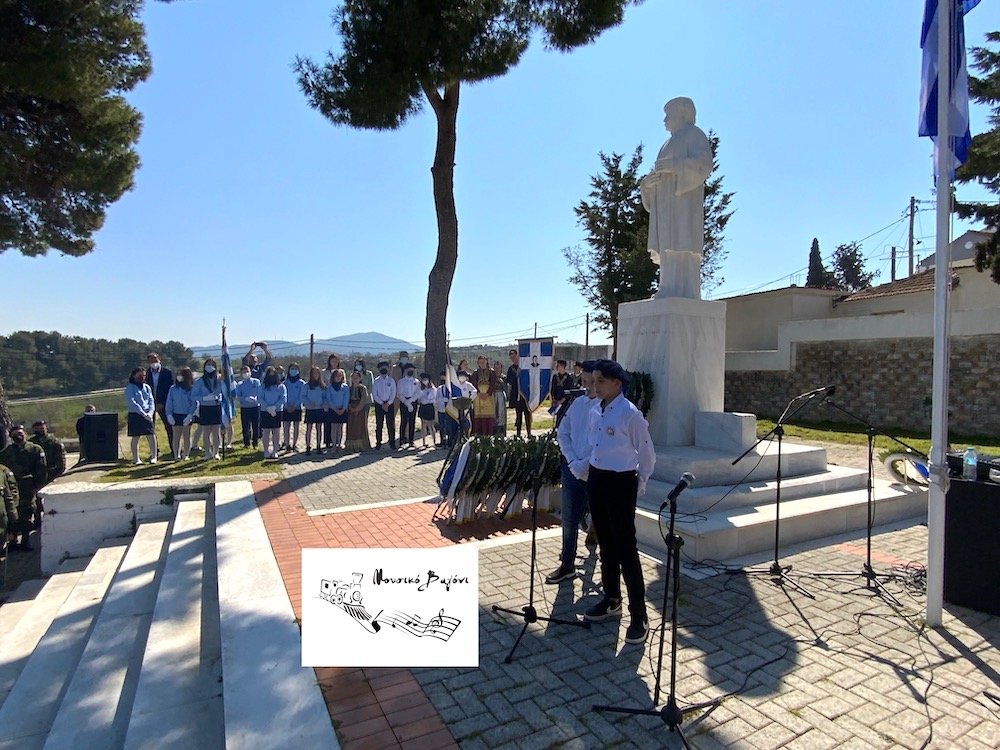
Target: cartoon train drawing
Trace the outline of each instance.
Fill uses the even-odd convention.
[[[323,579],[320,586],[320,598],[339,606],[347,604],[360,605],[363,599],[360,584],[364,574],[354,573],[352,582]]]

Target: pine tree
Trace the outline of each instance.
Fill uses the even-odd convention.
[[[978,102],[989,106],[991,113],[989,119],[991,129],[972,138],[967,161],[956,171],[956,181],[960,183],[977,183],[996,195],[1000,193],[1000,52],[986,47],[972,49],[974,67],[983,77],[969,76],[971,97]],[[979,271],[990,270],[992,280],[1000,285],[1000,231],[1000,202],[966,202],[956,201],[955,210],[961,218],[976,218],[984,223],[985,228],[995,233],[989,240],[977,246],[975,263]],[[986,36],[988,42],[994,45],[1000,43],[1000,32],[990,32]]]
[[[454,195],[454,174],[458,107],[462,84],[478,82],[507,74],[527,48],[533,32],[538,29],[548,45],[565,51],[590,42],[622,21],[627,0],[456,0],[446,3],[417,0],[347,0],[334,12],[334,25],[340,32],[340,50],[321,64],[299,57],[295,65],[301,87],[311,105],[333,122],[363,129],[393,130],[428,104],[437,118],[436,150],[431,171],[439,239],[435,261],[429,275],[425,323],[426,368],[433,373],[443,367],[446,356],[446,321],[448,301],[458,257],[458,223]]]
[[[44,255],[50,248],[75,257],[94,250],[93,234],[103,225],[106,207],[130,189],[139,160],[134,148],[140,133],[140,115],[122,96],[150,74],[150,64],[137,0],[105,0],[101,2],[79,2],[75,0],[11,0],[0,4],[0,253],[13,248],[28,256]]]
[[[818,238],[814,238],[810,249],[808,269],[807,277],[805,286],[811,288],[828,288],[831,284],[831,274],[825,267],[821,255]]]
[[[610,332],[616,349],[618,309],[620,303],[649,298],[656,289],[657,268],[646,249],[648,230],[648,216],[643,207],[639,188],[642,151],[641,144],[634,151],[627,165],[622,169],[623,155],[599,153],[602,172],[592,177],[589,200],[582,200],[574,209],[579,223],[586,231],[586,248],[576,247],[564,248],[562,252],[572,270],[570,281],[577,286],[590,307],[597,311],[593,321]]]
[[[833,282],[830,287],[853,292],[870,287],[873,279],[877,277],[878,272],[865,272],[864,267],[864,259],[861,253],[860,245],[856,242],[839,245],[835,250],[832,263],[833,269],[831,273]]]

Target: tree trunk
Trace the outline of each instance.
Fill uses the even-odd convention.
[[[2,378],[0,378],[0,451],[8,445],[8,432],[12,423],[9,414],[5,393],[3,386]]]
[[[447,361],[447,313],[450,292],[457,263],[458,247],[458,223],[454,195],[454,176],[458,106],[459,102],[459,81],[446,85],[442,94],[432,87],[425,86],[425,93],[437,117],[437,137],[434,161],[432,168],[433,190],[439,237],[436,260],[429,274],[425,324],[425,360],[424,369],[434,377],[443,369]]]

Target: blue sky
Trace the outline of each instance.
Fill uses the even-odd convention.
[[[871,237],[862,244],[869,265],[887,282],[889,247],[905,245],[906,221],[900,221],[911,195],[927,202],[917,219],[918,257],[934,251],[931,143],[916,136],[920,64],[919,35],[923,3],[916,0],[818,2],[703,0],[648,0],[592,45],[564,55],[535,43],[509,75],[462,90],[455,178],[460,238],[459,260],[449,310],[449,332],[455,343],[505,343],[534,331],[582,342],[587,305],[568,279],[561,249],[584,240],[572,207],[587,194],[600,151],[629,153],[643,142],[648,167],[663,141],[662,104],[674,95],[694,98],[700,127],[719,134],[721,171],[736,212],[726,232],[729,254],[715,298],[803,280],[812,237],[828,257],[839,243]],[[110,209],[95,252],[82,258],[0,256],[3,275],[22,291],[21,304],[7,306],[0,333],[33,328],[101,338],[176,339],[195,346],[215,342],[225,316],[231,341],[298,340],[373,330],[421,344],[427,280],[437,241],[429,170],[434,150],[434,116],[426,110],[395,132],[356,131],[332,125],[306,104],[290,67],[297,54],[319,59],[338,42],[330,23],[332,1],[190,0],[171,4],[147,1],[144,15],[155,72],[129,96],[145,117],[135,188]],[[982,44],[985,32],[1000,29],[1000,2],[986,0],[966,18],[968,44]],[[973,105],[972,132],[985,130],[987,110]]]

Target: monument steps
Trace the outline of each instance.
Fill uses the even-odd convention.
[[[0,623],[10,626],[0,644],[0,748],[206,748],[339,747],[313,669],[299,667],[299,630],[249,483],[229,481],[212,495],[201,494],[176,502],[171,520],[140,524],[133,538],[107,540],[91,557],[66,560],[48,581],[24,584],[0,610]],[[216,508],[219,496],[223,507],[218,525]]]
[[[674,485],[686,471],[695,475],[697,487],[733,485],[742,482],[756,482],[774,480],[778,464],[777,446],[775,442],[765,443],[758,446],[735,465],[731,463],[743,452],[735,449],[727,450],[693,446],[658,447],[656,451],[656,462],[652,478]],[[781,465],[784,480],[797,476],[818,474],[827,470],[826,453],[824,448],[792,443],[785,440],[782,447]]]
[[[775,537],[775,503],[773,499],[751,506],[740,506],[711,511],[694,517],[685,517],[680,514],[691,512],[679,501],[679,513],[675,529],[684,541],[683,551],[686,559],[701,561],[722,561],[773,549]],[[863,532],[868,525],[867,488],[830,492],[823,492],[791,498],[786,497],[783,482],[780,520],[779,553],[782,547],[850,532]],[[877,479],[874,486],[874,523],[878,525],[926,516],[927,494]],[[658,558],[663,559],[665,546],[659,528],[656,511],[639,507],[636,518],[637,537],[641,548]]]

